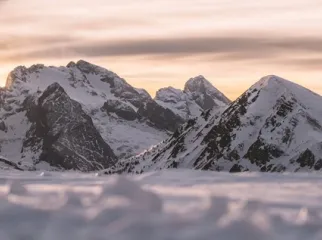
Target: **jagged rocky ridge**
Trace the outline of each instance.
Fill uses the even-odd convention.
[[[144,149],[165,139],[179,127],[186,119],[177,114],[172,108],[163,106],[153,99],[145,90],[134,88],[113,72],[81,60],[76,63],[72,62],[65,67],[47,67],[43,65],[34,65],[30,68],[18,67],[9,74],[5,88],[0,88],[0,153],[4,158],[23,169],[75,169],[85,171],[90,171],[109,167],[115,164],[118,158],[125,158],[143,151]]]
[[[322,169],[322,126],[322,97],[296,84],[276,76],[266,76],[255,84],[226,108],[222,108],[221,112],[210,110],[206,111],[197,119],[190,120],[176,131],[171,137],[147,151],[135,157],[119,161],[115,166],[106,170],[105,173],[126,172],[141,173],[146,171],[173,168],[188,168],[206,170],[238,172],[245,171],[267,171],[271,172],[296,171],[317,171]]]
[[[163,88],[156,92],[155,101],[160,105],[170,109],[182,118],[186,120],[195,118],[195,117],[200,115],[203,111],[213,108],[218,109],[231,103],[231,101],[226,97],[207,80],[201,75],[196,77],[189,79],[184,86],[184,90],[176,89],[172,87]]]

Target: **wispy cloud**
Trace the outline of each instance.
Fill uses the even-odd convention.
[[[1,5],[2,4],[8,1],[9,0],[0,0],[0,7]]]
[[[204,57],[206,54],[208,59],[224,61],[265,60],[269,61],[274,59],[282,60],[290,55],[296,55],[301,54],[310,59],[314,53],[319,59],[322,54],[322,33],[318,33],[318,24],[322,19],[322,10],[318,10],[320,0],[309,0],[305,2],[298,0],[280,2],[276,0],[261,2],[254,0],[247,0],[240,2],[221,0],[216,1],[208,0],[201,0],[197,3],[192,0],[178,0],[180,6],[169,0],[141,1],[121,0],[117,1],[101,0],[95,0],[91,2],[86,0],[54,1],[32,0],[28,1],[20,0],[12,0],[6,9],[0,12],[0,22],[7,22],[0,26],[0,62],[9,61],[39,61],[43,59],[70,58],[133,56],[146,56],[151,59],[187,57]],[[299,28],[295,32],[294,27]],[[0,2],[9,2],[4,0]]]
[[[21,49],[29,50],[30,49],[35,49],[35,51],[45,46],[48,48],[56,46],[60,44],[67,44],[72,43],[75,39],[70,36],[62,35],[53,36],[49,35],[40,35],[36,36],[22,36],[18,37],[4,36],[0,39],[0,52],[2,51],[4,54],[7,50],[11,50],[13,53],[21,51]],[[25,56],[28,57],[28,55]]]
[[[322,56],[322,37],[308,37],[294,38],[280,37],[276,38],[264,37],[247,37],[231,36],[223,37],[177,38],[155,39],[149,39],[122,41],[103,41],[99,42],[93,41],[89,41],[78,42],[77,39],[69,38],[59,37],[41,37],[33,41],[38,42],[42,46],[46,45],[48,47],[23,52],[7,54],[6,59],[22,58],[41,59],[62,57],[62,50],[66,58],[71,57],[75,58],[92,57],[131,56],[150,56],[151,58],[161,56],[169,58],[180,56],[185,56],[189,57],[206,55],[211,58],[223,61],[250,60],[267,59],[268,63],[273,58],[278,58],[278,60],[283,62],[284,57],[286,63],[290,64],[294,63],[299,64],[300,60],[289,61],[289,56],[305,55],[309,56],[313,54]],[[319,62],[320,58],[317,59],[315,58],[305,60],[307,66],[310,66],[309,62],[315,63]],[[32,42],[24,39],[22,42]],[[64,47],[58,44],[64,42]],[[5,43],[0,42],[0,45],[5,45]]]
[[[316,57],[308,58],[302,57],[304,58],[290,59],[284,59],[279,63],[281,64],[285,64],[285,65],[293,67],[297,69],[297,70],[300,69],[303,71],[307,71],[309,69],[319,71],[321,71],[322,67],[322,57]],[[278,61],[276,62],[270,62],[273,64],[277,64],[280,62]]]

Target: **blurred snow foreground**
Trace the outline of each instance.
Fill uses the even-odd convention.
[[[39,240],[99,240],[103,239],[130,240],[188,240],[192,239],[201,240],[215,239],[224,240],[300,240],[307,239],[322,240],[322,176],[317,174],[282,174],[246,173],[233,175],[227,173],[205,172],[183,170],[175,171],[152,172],[138,176],[103,176],[99,174],[14,172],[1,172],[0,199],[0,240],[28,239]]]

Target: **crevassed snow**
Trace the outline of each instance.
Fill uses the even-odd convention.
[[[157,240],[211,240],[215,239],[228,240],[299,240],[307,239],[318,240],[322,239],[322,207],[321,200],[322,176],[317,174],[278,174],[246,173],[233,175],[226,173],[191,171],[175,171],[152,172],[137,176],[103,176],[92,174],[66,173],[1,172],[0,199],[0,240],[34,239],[53,240],[59,239],[80,240],[97,239],[138,240],[150,239]]]

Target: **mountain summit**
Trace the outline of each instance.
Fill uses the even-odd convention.
[[[202,76],[198,76],[188,80],[185,85],[183,91],[172,87],[163,88],[156,92],[155,100],[161,105],[172,110],[174,112],[186,120],[194,118],[199,115],[204,111],[215,107],[218,109],[225,107],[231,102],[227,97],[213,86],[211,83]]]
[[[230,103],[231,101],[222,93],[217,89],[206,79],[201,75],[198,76],[190,79],[186,82],[184,89],[184,92],[189,93],[191,94],[193,99],[195,99],[200,106],[205,110],[212,108],[214,106],[224,106]]]

